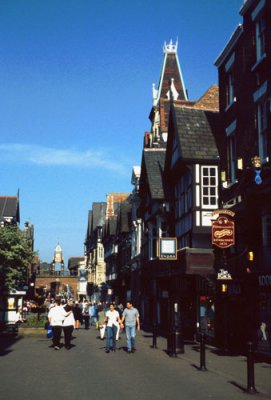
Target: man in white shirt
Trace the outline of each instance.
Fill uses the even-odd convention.
[[[51,308],[48,314],[48,318],[49,322],[52,327],[53,335],[53,343],[55,350],[59,350],[60,348],[60,342],[62,327],[63,322],[67,314],[66,312],[60,304],[60,300],[56,299],[55,302],[55,306]]]
[[[122,323],[121,322],[119,314],[119,312],[114,309],[114,304],[110,304],[110,309],[106,312],[105,316],[104,323],[107,323],[106,332],[106,353],[110,353],[110,347],[111,337],[112,339],[112,351],[116,352],[116,336],[118,328],[118,324]]]

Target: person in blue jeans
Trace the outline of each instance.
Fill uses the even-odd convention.
[[[124,311],[122,317],[121,323],[121,327],[123,327],[123,323],[125,322],[125,329],[127,344],[127,350],[128,354],[133,353],[136,351],[135,346],[136,330],[140,332],[140,327],[139,314],[138,310],[134,307],[133,306],[131,301],[127,301],[125,310]]]
[[[121,322],[119,314],[119,312],[115,310],[114,305],[115,304],[110,304],[110,307],[108,311],[107,310],[105,315],[104,322],[106,325],[107,323],[106,332],[106,353],[110,353],[111,343],[111,338],[112,340],[112,351],[116,352],[116,336],[118,328],[118,326]]]

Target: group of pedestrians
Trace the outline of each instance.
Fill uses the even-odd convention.
[[[135,346],[136,331],[140,331],[139,311],[132,305],[131,301],[127,301],[126,307],[121,316],[119,310],[116,309],[113,303],[110,305],[109,309],[105,314],[104,321],[103,321],[106,326],[106,353],[109,354],[111,349],[114,353],[116,351],[117,335],[120,329],[124,329],[124,325],[125,327],[127,350],[128,354],[134,353],[136,349]]]
[[[72,304],[67,303],[61,304],[61,299],[55,299],[49,310],[48,317],[48,321],[52,328],[52,332],[53,336],[52,335],[53,345],[55,350],[60,350],[60,342],[62,330],[64,334],[64,343],[67,350],[71,350],[71,343],[72,333],[74,329],[75,325],[75,321]]]
[[[117,348],[117,343],[121,329],[125,329],[127,348],[127,354],[135,353],[135,345],[136,331],[140,330],[139,311],[133,306],[131,301],[128,301],[124,310],[121,304],[117,307],[114,303],[107,305],[99,304],[97,308],[94,304],[88,304],[86,301],[81,304],[77,302],[73,304],[62,301],[62,305],[60,299],[55,299],[53,303],[49,306],[48,319],[49,323],[52,328],[52,337],[54,349],[59,350],[61,346],[60,345],[61,333],[64,332],[64,345],[68,351],[71,347],[71,343],[72,333],[74,329],[79,329],[80,323],[85,325],[85,329],[89,329],[90,324],[94,324],[100,333],[100,337],[103,341],[106,337],[106,353],[115,352]]]

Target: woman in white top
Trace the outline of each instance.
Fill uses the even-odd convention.
[[[60,342],[62,327],[63,320],[64,320],[67,314],[66,312],[60,304],[60,300],[56,298],[55,302],[55,306],[50,309],[48,314],[48,318],[49,322],[52,327],[53,335],[53,343],[55,350],[59,350],[60,348]]]
[[[71,340],[73,329],[74,331],[75,324],[74,313],[73,315],[71,304],[70,306],[69,304],[64,306],[64,309],[68,315],[64,318],[62,326],[63,327],[64,337],[65,348],[68,350],[72,349],[71,348]]]
[[[119,314],[114,308],[114,304],[110,304],[110,309],[106,312],[105,316],[104,323],[107,323],[106,332],[106,353],[110,353],[110,347],[111,337],[112,339],[112,351],[116,351],[116,336],[118,328],[118,324],[122,323],[121,322]]]

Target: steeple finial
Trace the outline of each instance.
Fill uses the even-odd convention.
[[[169,43],[168,45],[166,42],[164,42],[164,46],[163,48],[164,54],[171,53],[177,53],[178,45],[178,39],[177,37],[176,44],[173,44],[172,38]]]

